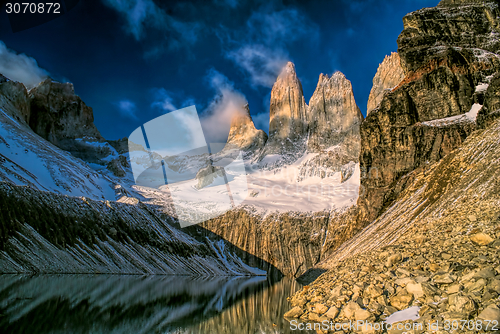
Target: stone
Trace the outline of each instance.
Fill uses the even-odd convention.
[[[350,301],[344,306],[343,311],[344,317],[350,320],[354,320],[355,318],[355,314],[356,312],[361,310],[361,309],[360,305],[352,301]]]
[[[443,259],[447,260],[451,259],[452,256],[450,254],[446,253],[442,253],[441,256]]]
[[[303,313],[304,315],[304,311],[301,307],[297,306],[296,306],[291,309],[292,310],[287,311],[284,315],[285,318],[299,318]]]
[[[321,303],[316,303],[314,307],[314,312],[321,315],[322,314],[327,312],[329,308],[323,304]]]
[[[468,218],[468,220],[472,222],[476,222],[477,220],[477,219],[476,215],[469,215]]]
[[[413,295],[410,294],[405,291],[407,290],[403,290],[400,294],[393,296],[390,299],[390,305],[400,310],[406,309],[411,303],[413,300]]]
[[[477,318],[481,320],[484,320],[497,321],[497,323],[500,323],[500,311],[498,307],[496,305],[492,304],[487,307],[482,311],[480,313]]]
[[[330,307],[326,313],[322,315],[325,317],[332,320],[336,319],[339,313],[339,309],[338,308],[334,306],[335,307]]]
[[[473,278],[483,278],[487,279],[495,277],[495,271],[492,267],[488,267],[479,271],[474,274]]]
[[[436,275],[433,277],[433,281],[436,283],[441,284],[449,284],[454,282],[454,279],[449,275],[451,274],[443,274],[441,275]]]
[[[490,291],[496,292],[496,293],[500,294],[500,279],[492,279],[488,287]]]
[[[357,321],[367,321],[367,322],[375,320],[375,318],[373,314],[367,310],[363,309],[359,309],[355,311],[354,319]]]
[[[471,241],[478,245],[483,246],[484,246],[488,245],[494,241],[494,239],[490,236],[487,234],[481,232],[472,235],[469,237]]]
[[[375,285],[370,285],[365,289],[364,296],[371,299],[376,298],[382,295],[383,294],[383,290],[379,287]]]
[[[459,284],[452,284],[454,285],[450,285],[447,290],[446,290],[448,294],[454,294],[460,292],[462,290],[462,286]]]
[[[388,257],[386,261],[386,267],[390,268],[391,267],[395,264],[400,263],[402,260],[402,255],[398,253],[388,256]]]
[[[423,289],[421,284],[415,283],[410,283],[406,285],[406,291],[407,289],[408,293],[413,294],[414,298],[417,299],[420,297],[422,297],[424,294]]]
[[[472,314],[476,310],[476,306],[473,300],[470,298],[466,296],[462,296],[458,294],[452,294],[454,295],[450,295],[448,300],[449,306],[449,310],[453,312],[462,313],[468,315]]]

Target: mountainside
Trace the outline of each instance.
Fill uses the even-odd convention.
[[[264,275],[264,271],[247,266],[235,255],[227,251],[225,241],[213,242],[200,242],[171,226],[171,219],[157,213],[154,207],[148,206],[133,199],[127,203],[103,201],[96,201],[83,197],[70,197],[0,182],[2,212],[1,216],[2,232],[0,250],[0,273],[102,273],[125,274],[169,274],[202,276],[233,275]]]
[[[34,121],[33,115],[39,111],[31,105],[29,96],[39,96],[32,90],[29,95],[24,85],[3,78],[0,84],[0,178],[1,205],[2,209],[0,220],[0,273],[92,273],[212,275],[263,275],[264,271],[247,266],[233,252],[238,250],[222,241],[207,234],[198,240],[171,226],[174,222],[171,217],[161,214],[157,207],[141,203],[138,198],[144,199],[133,187],[128,178],[117,178],[105,174],[104,166],[95,170],[71,153],[62,150],[38,135],[28,125],[28,121]],[[91,114],[80,116],[89,121],[93,118],[91,109],[86,109],[78,98],[73,95],[72,87],[68,84],[59,84],[46,81],[36,88],[53,87],[48,95],[50,118],[46,120],[49,137],[54,139],[57,144],[78,141],[86,132],[71,132],[70,127],[80,127],[77,115],[85,111]],[[115,151],[111,145],[98,138],[99,143]],[[129,154],[125,153],[117,159],[121,160]],[[119,149],[119,140],[115,144]]]
[[[361,185],[365,191],[358,203],[363,224],[373,221],[389,206],[408,180],[405,176],[412,171],[439,160],[461,144],[476,127],[476,119],[484,103],[484,90],[500,67],[500,56],[490,50],[498,50],[497,36],[498,24],[498,4],[494,2],[470,2],[464,1],[448,7],[445,2],[435,8],[426,8],[407,15],[404,19],[404,29],[398,39],[398,52],[405,75],[404,80],[396,87],[384,94],[378,107],[372,110],[361,127],[361,146],[360,161],[362,173]]]
[[[487,128],[474,133],[458,148],[441,160],[422,171],[415,171],[411,182],[387,211],[365,229],[343,245],[316,267],[327,271],[305,289],[295,294],[291,300],[292,309],[286,316],[317,321],[326,319],[338,322],[353,320],[386,321],[391,323],[390,314],[412,307],[410,313],[419,315],[422,323],[439,320],[443,330],[444,320],[466,319],[499,320],[500,314],[497,304],[500,291],[500,261],[498,255],[500,248],[500,181],[497,174],[500,169],[500,119]],[[409,320],[408,315],[398,319]]]

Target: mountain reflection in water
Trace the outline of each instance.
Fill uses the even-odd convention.
[[[290,306],[286,298],[299,289],[299,284],[294,280],[286,278],[272,284],[264,277],[219,277],[210,279],[181,276],[150,276],[76,275],[47,275],[30,277],[22,275],[0,275],[0,332],[5,333],[204,333],[242,333],[302,333],[298,331],[291,331],[290,326],[283,316]]]

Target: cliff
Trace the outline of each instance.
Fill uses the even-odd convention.
[[[373,84],[369,96],[367,107],[367,115],[380,104],[384,93],[388,90],[391,90],[397,86],[404,78],[404,72],[402,67],[401,67],[399,54],[394,52],[390,56],[386,56],[383,61],[379,66],[373,80]]]
[[[359,127],[363,117],[355,101],[351,83],[341,72],[336,72],[330,77],[323,74],[320,75],[317,87],[310,100],[307,115],[309,136],[307,146],[309,152],[319,152],[336,145],[341,145],[351,159],[356,162],[359,154]]]
[[[362,172],[361,185],[365,192],[358,202],[361,227],[372,221],[391,205],[408,180],[405,176],[412,171],[439,160],[461,144],[476,127],[476,118],[483,105],[481,86],[488,83],[500,68],[500,57],[494,52],[500,45],[495,37],[498,29],[498,6],[496,2],[455,2],[450,7],[446,1],[436,8],[427,8],[408,14],[404,19],[404,29],[398,39],[398,49],[405,78],[389,92],[384,94],[377,108],[372,110],[361,127],[361,146],[360,161]]]

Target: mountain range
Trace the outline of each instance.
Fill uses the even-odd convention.
[[[293,296],[287,317],[311,321],[387,320],[394,313],[416,306],[421,320],[500,319],[498,304],[500,273],[498,250],[500,246],[499,148],[500,126],[500,7],[495,0],[442,0],[437,7],[424,9],[405,15],[397,51],[383,59],[374,78],[364,117],[356,103],[350,81],[340,72],[319,75],[317,87],[307,105],[294,64],[288,61],[271,89],[269,135],[255,127],[248,105],[242,105],[231,121],[227,143],[215,152],[196,155],[152,156],[145,147],[126,139],[105,140],[93,123],[93,111],[76,94],[73,85],[48,79],[28,91],[24,85],[0,75],[0,187],[2,203],[0,257],[0,273],[131,273],[208,275],[260,275],[276,273],[297,278],[308,285]],[[226,184],[215,182],[228,160],[235,159],[234,152],[243,152],[249,194],[241,204],[216,217],[210,216],[211,200],[206,198],[174,205],[172,198],[187,190],[196,195],[208,186],[224,191]],[[193,180],[154,187],[135,184],[132,167],[146,165],[152,158],[184,181],[195,175]],[[205,213],[211,218],[199,225],[180,229],[176,214],[182,208]]]

